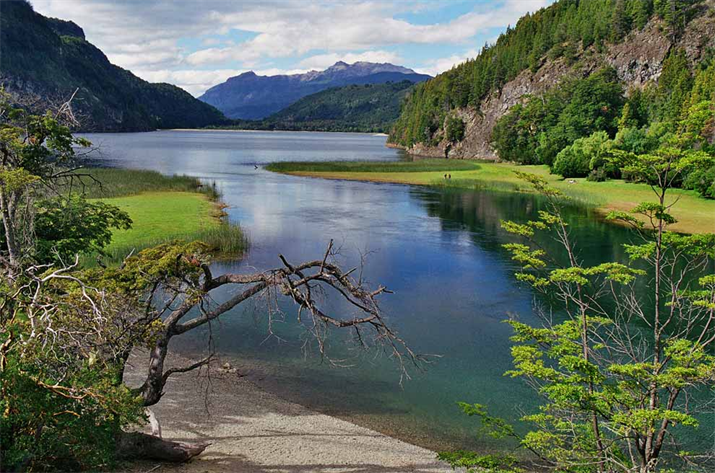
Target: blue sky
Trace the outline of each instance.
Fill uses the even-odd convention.
[[[267,75],[304,72],[312,69],[323,70],[339,60],[351,63],[357,61],[390,62],[435,75],[475,55],[486,42],[490,42],[526,13],[548,5],[554,0],[385,0],[381,1],[309,0],[31,0],[36,10],[44,15],[73,20],[84,28],[88,39],[105,52],[112,62],[128,69],[146,80],[173,83],[198,96],[211,86],[248,70]]]

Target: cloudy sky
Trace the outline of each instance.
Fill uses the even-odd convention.
[[[477,51],[525,13],[545,6],[553,0],[375,0],[371,1],[349,0],[31,0],[35,10],[45,15],[72,20],[83,27],[89,41],[104,51],[112,62],[149,81],[173,83],[198,96],[211,86],[248,70],[267,75],[325,69],[339,60],[351,63],[356,61],[389,62],[434,75],[476,55]]]

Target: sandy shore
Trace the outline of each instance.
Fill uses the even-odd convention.
[[[451,468],[435,460],[435,453],[336,418],[314,412],[302,406],[282,399],[261,389],[234,370],[226,370],[215,365],[209,375],[193,373],[177,375],[169,380],[164,397],[160,403],[152,408],[162,425],[163,438],[180,441],[204,440],[212,443],[200,457],[185,465],[159,465],[155,463],[134,464],[133,472],[172,472],[195,473],[232,472],[263,473],[304,472],[356,473],[421,472],[451,472]],[[140,374],[129,370],[127,381],[131,384],[137,384]]]

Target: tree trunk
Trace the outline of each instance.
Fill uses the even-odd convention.
[[[210,444],[208,443],[198,443],[194,444],[168,441],[154,436],[138,432],[133,432],[129,433],[121,433],[118,442],[117,449],[118,455],[122,458],[129,460],[150,460],[179,463],[186,462],[203,452]]]

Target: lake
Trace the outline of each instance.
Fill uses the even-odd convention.
[[[513,420],[534,403],[534,394],[518,380],[502,376],[511,366],[509,328],[503,321],[511,316],[533,324],[538,322],[532,310],[534,294],[512,277],[516,268],[500,245],[510,240],[500,228],[500,219],[523,221],[535,216],[542,203],[534,196],[494,192],[445,190],[397,185],[323,180],[279,175],[262,170],[262,164],[286,160],[406,160],[397,150],[386,148],[384,136],[333,133],[164,131],[139,134],[85,135],[100,149],[92,156],[104,165],[154,170],[167,174],[186,174],[217,183],[231,220],[240,223],[252,241],[249,254],[242,261],[215,264],[214,272],[252,272],[281,266],[278,255],[283,254],[293,263],[321,258],[331,238],[340,249],[339,261],[345,268],[359,266],[364,255],[364,277],[395,292],[382,298],[382,306],[392,326],[419,353],[441,355],[401,386],[395,362],[373,351],[364,353],[345,342],[346,334],[335,333],[330,336],[329,355],[345,367],[338,367],[321,359],[311,347],[304,349],[305,332],[295,320],[295,309],[284,301],[276,301],[286,320],[273,326],[277,337],[267,337],[266,300],[236,309],[208,330],[181,341],[179,349],[189,352],[204,351],[210,339],[221,353],[264,388],[328,414],[337,415],[427,447],[494,449],[498,443],[478,432],[476,421],[461,414],[457,401],[490,405],[493,413]],[[574,207],[567,210],[567,218],[587,264],[611,260],[626,261],[621,245],[631,238],[625,229],[601,222],[590,209]],[[347,309],[337,300],[325,300],[326,307],[335,310]]]

